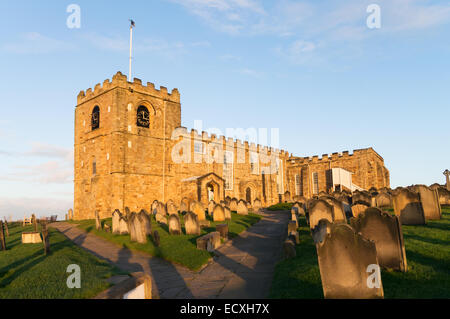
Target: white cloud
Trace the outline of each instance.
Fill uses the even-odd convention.
[[[31,32],[20,35],[18,41],[3,44],[0,48],[0,50],[10,53],[19,54],[46,54],[56,52],[73,50],[76,48],[73,44],[55,39],[41,34],[37,32]]]

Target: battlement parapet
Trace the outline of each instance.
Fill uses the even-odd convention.
[[[154,84],[150,82],[147,82],[147,85],[143,85],[141,80],[137,78],[134,78],[132,83],[127,81],[127,76],[123,75],[121,72],[117,72],[112,78],[112,82],[108,79],[103,82],[103,85],[99,83],[94,86],[94,91],[91,87],[85,91],[80,91],[77,97],[77,104],[79,105],[107,91],[117,87],[124,88],[134,92],[142,93],[150,95],[172,102],[176,103],[180,103],[180,94],[178,89],[174,88],[171,93],[168,93],[168,89],[162,85],[159,90],[155,88]]]
[[[293,164],[307,164],[311,162],[314,163],[327,162],[335,160],[340,160],[369,153],[372,153],[379,157],[380,160],[384,161],[382,157],[370,147],[371,148],[359,149],[353,150],[353,154],[348,151],[339,152],[335,152],[331,154],[324,154],[320,157],[317,155],[310,157],[300,157],[290,156],[289,161]]]

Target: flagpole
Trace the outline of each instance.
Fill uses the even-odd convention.
[[[131,19],[130,32],[130,46],[129,63],[129,81],[132,81],[132,45],[133,27],[133,22]]]

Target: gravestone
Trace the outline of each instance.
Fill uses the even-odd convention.
[[[101,228],[101,223],[99,215],[99,213],[96,209],[95,214],[95,220],[96,230],[101,230],[102,226]]]
[[[112,233],[115,234],[120,234],[120,223],[121,213],[117,208],[112,214]]]
[[[394,194],[393,199],[393,203],[395,215],[399,216],[401,221],[402,225],[424,225],[426,222],[424,213],[422,205],[420,201],[420,195],[409,190],[405,188],[399,190]]]
[[[228,239],[228,235],[229,229],[228,224],[220,224],[216,225],[216,231],[220,233],[220,237],[226,240]]]
[[[288,225],[288,229],[287,233],[289,234],[289,233],[297,231],[297,223],[294,221],[289,221]]]
[[[127,217],[122,215],[120,215],[119,224],[119,233],[120,235],[124,235],[129,234],[129,230]]]
[[[450,190],[450,170],[446,169],[443,173],[446,178],[446,187],[449,192]]]
[[[283,246],[284,256],[286,259],[295,258],[296,256],[296,252],[295,243],[291,240],[287,239],[284,243]]]
[[[172,215],[178,215],[178,209],[174,203],[172,202],[174,201],[169,200],[166,205],[167,213],[169,216]]]
[[[130,236],[130,241],[135,242],[137,241],[137,232],[135,219],[137,219],[136,213],[134,211],[127,216],[129,234]]]
[[[168,220],[167,216],[161,214],[157,214],[155,216],[155,220],[160,224],[168,225],[166,224],[168,224]],[[172,216],[174,216],[173,214]]]
[[[248,209],[246,203],[242,200],[241,199],[238,203],[237,208],[237,214],[242,215],[248,215]]]
[[[208,250],[206,251],[212,252],[219,247],[221,243],[220,238],[220,233],[216,231],[217,232],[212,232],[198,238],[196,242],[197,244],[197,249],[204,250]]]
[[[197,215],[191,212],[189,212],[185,215],[184,219],[186,236],[187,235],[200,235],[200,226],[199,224]]]
[[[346,224],[332,224],[330,234],[326,235],[324,240],[316,245],[318,257],[318,261],[322,284],[324,297],[328,299],[332,298],[343,299],[362,299],[383,298],[384,294],[380,275],[376,270],[374,275],[371,271],[373,266],[377,269],[378,264],[376,247],[374,242],[368,240],[355,232],[352,227]],[[376,280],[374,285],[374,276]]]
[[[43,237],[44,254],[46,255],[50,253],[50,240],[48,231],[47,224],[46,222],[42,222],[41,225],[42,239]]]
[[[238,207],[238,200],[236,198],[232,198],[230,201],[229,206],[230,210],[233,211],[237,211]]]
[[[334,217],[334,221],[332,222],[342,222],[346,223],[347,221],[346,215],[344,209],[343,203],[339,200],[334,197],[330,196],[327,196],[327,197],[323,199],[329,204],[333,206]]]
[[[220,205],[215,205],[212,212],[213,212],[213,221],[216,222],[220,222],[225,221],[225,215],[223,207]]]
[[[300,240],[299,233],[298,231],[288,233],[288,239],[292,241],[296,244],[300,244]]]
[[[157,206],[158,208],[159,202],[156,200],[154,200],[151,206],[151,212],[152,214],[156,214]]]
[[[131,212],[129,208],[127,207],[124,208],[125,216],[128,218],[131,214]]]
[[[449,206],[450,204],[450,191],[443,187],[439,187],[438,189],[439,201],[440,205],[444,206]]]
[[[151,236],[152,232],[151,218],[147,211],[143,210],[142,209],[138,215],[139,220],[142,225],[145,236]]]
[[[291,211],[291,221],[295,222],[298,229],[299,226],[299,224],[298,220],[297,215],[296,213],[292,213]]]
[[[135,214],[134,217],[133,224],[134,222],[134,229],[136,233],[136,241],[139,243],[143,244],[147,243],[147,233],[145,216],[146,214],[141,211],[139,214]],[[150,228],[150,232],[151,234],[151,230]]]
[[[421,202],[426,220],[441,220],[441,207],[439,201],[439,196],[437,191],[431,189],[424,185],[414,185],[414,191],[419,193]]]
[[[33,213],[32,216],[32,222],[34,227],[34,231],[36,232],[38,231],[37,220],[35,215]]]
[[[23,233],[22,234],[22,243],[25,244],[32,244],[41,243],[42,241],[41,237],[39,232],[25,232]]]
[[[216,204],[212,199],[210,202],[209,200],[208,207],[208,214],[211,216],[212,215],[215,208]]]
[[[292,213],[292,209],[296,211],[297,215],[304,216],[305,216],[305,206],[304,204],[299,202],[295,202],[293,206],[292,207],[291,211]]]
[[[223,207],[224,211],[225,220],[231,220],[232,218],[231,211],[229,207],[225,206]]]
[[[334,207],[326,202],[327,201],[322,200],[318,199],[320,200],[314,200],[314,202],[310,203],[309,216],[309,224],[311,229],[315,227],[321,219],[325,219],[329,220],[330,223],[333,223],[334,219]]]
[[[256,213],[260,212],[262,209],[262,202],[257,198],[256,198],[253,203],[253,211]]]
[[[363,201],[357,201],[356,203],[355,201],[351,207],[353,217],[357,217],[360,214],[364,212],[367,208],[371,207],[371,204],[367,202]]]
[[[73,220],[73,211],[74,210],[70,209],[68,211],[68,218],[69,220]]]
[[[169,232],[171,235],[181,235],[181,227],[180,220],[178,216],[179,215],[170,215],[168,220],[168,224]]]
[[[331,223],[326,219],[321,219],[316,226],[312,229],[311,228],[311,233],[314,243],[317,244],[323,242],[327,234],[331,233],[331,227],[332,223]]]
[[[381,192],[375,197],[376,205],[376,207],[380,208],[385,207],[392,207],[392,197],[389,193]]]
[[[365,238],[375,242],[378,261],[381,267],[397,270],[404,272],[407,270],[407,263],[402,231],[401,225],[398,216],[392,216],[383,212],[377,208],[369,208],[357,217],[350,220],[351,225],[357,233],[360,233]]]
[[[160,236],[158,232],[158,231],[155,230],[153,233],[152,239],[155,246],[155,247],[159,247],[160,245]]]
[[[0,220],[0,250],[2,251],[6,251],[6,242],[4,230],[3,221]]]
[[[200,222],[206,220],[205,211],[205,209],[202,203],[197,201],[195,201],[191,203],[191,211],[197,215],[199,223]]]
[[[189,199],[185,197],[181,200],[180,205],[180,212],[183,214],[185,214],[190,211],[189,204]]]
[[[354,203],[360,201],[368,203],[370,207],[372,200],[372,196],[367,192],[355,191],[353,194],[352,199],[352,203]]]
[[[109,226],[109,225],[105,223],[103,227],[103,230],[108,233],[112,232],[111,231],[111,226]]]

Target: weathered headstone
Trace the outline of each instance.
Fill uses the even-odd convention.
[[[180,220],[178,215],[170,215],[168,220],[168,224],[169,232],[171,235],[181,235],[181,227]]]
[[[219,247],[221,243],[220,238],[220,233],[216,231],[217,232],[212,232],[198,238],[197,239],[197,249],[204,250],[211,252],[218,248]]]
[[[174,201],[169,200],[166,205],[167,212],[169,216],[172,215],[178,215],[178,209],[174,203],[172,202]]]
[[[103,227],[103,230],[108,233],[112,232],[111,231],[111,226],[109,226],[109,225],[105,223]]]
[[[216,222],[220,222],[225,221],[225,215],[223,207],[220,205],[215,205],[212,212],[213,216],[213,221]]]
[[[291,239],[290,241],[289,239],[285,241],[283,245],[284,255],[286,259],[295,258],[296,256],[296,251],[295,244]]]
[[[321,219],[326,219],[330,221],[330,223],[333,223],[334,219],[334,207],[323,200],[316,200],[310,204],[309,215],[309,224],[311,229],[315,227]]]
[[[185,197],[181,200],[180,205],[180,213],[185,214],[190,211],[189,203],[190,203],[188,198]]]
[[[253,211],[256,213],[260,212],[262,209],[262,202],[257,198],[256,198],[253,203]]]
[[[431,189],[424,185],[415,185],[414,190],[419,193],[426,221],[427,220],[441,220],[441,207],[439,201],[439,196],[437,191]]]
[[[388,193],[384,192],[380,192],[375,198],[376,203],[376,207],[380,208],[387,207],[392,207],[392,196]]]
[[[346,215],[344,209],[343,203],[339,200],[332,196],[328,196],[325,198],[323,198],[327,203],[333,206],[334,217],[334,221],[332,222],[342,222],[346,223],[347,221]]]
[[[137,232],[135,219],[137,219],[136,213],[134,212],[133,212],[129,214],[127,218],[128,224],[128,228],[130,237],[130,241],[135,242],[137,241]]]
[[[112,233],[115,234],[120,234],[120,223],[121,213],[117,208],[112,214]]]
[[[289,191],[286,191],[284,194],[284,201],[289,203],[290,201],[291,203],[291,196]]]
[[[134,225],[134,229],[136,233],[136,241],[139,243],[143,244],[147,243],[147,235],[146,222],[145,218],[146,214],[144,213],[140,213],[138,214],[134,214],[134,219],[133,221]],[[150,232],[151,234],[151,230],[150,228]]]
[[[200,222],[206,220],[205,211],[205,209],[202,203],[197,201],[195,201],[191,203],[191,211],[197,215],[199,223]]]
[[[99,213],[96,209],[95,214],[95,220],[96,230],[100,230],[102,229],[101,225],[100,216],[99,218]]]
[[[223,207],[224,211],[225,220],[231,220],[232,218],[231,211],[229,207],[225,206]]]
[[[289,221],[288,224],[288,234],[292,232],[298,231],[297,230],[298,226],[296,221]]]
[[[120,235],[124,235],[129,234],[129,230],[127,217],[122,215],[120,215],[119,224],[119,231]]]
[[[243,200],[241,200],[238,202],[237,209],[237,214],[242,215],[248,215],[248,210],[247,206]]]
[[[291,221],[295,222],[297,227],[299,227],[299,225],[298,218],[296,213],[292,213],[291,211]]]
[[[216,226],[216,231],[220,233],[221,238],[225,239],[226,240],[228,239],[228,235],[229,229],[228,224],[219,224],[217,225]]]
[[[69,220],[73,220],[73,211],[74,210],[70,209],[68,211],[68,216]]]
[[[143,210],[142,209],[138,215],[139,220],[142,225],[145,236],[148,236],[152,234],[152,227],[151,220],[150,216],[147,211]]]
[[[367,208],[371,207],[371,204],[367,202],[363,201],[356,201],[358,202],[354,202],[351,207],[353,217],[357,217],[360,214],[364,212]]]
[[[317,244],[323,242],[327,234],[331,233],[331,227],[332,223],[328,222],[330,221],[326,219],[321,219],[316,226],[312,229],[311,228],[311,233],[314,243]]]
[[[6,246],[6,241],[4,231],[3,221],[0,220],[0,249],[1,251],[5,251],[7,249]]]
[[[384,294],[379,269],[375,244],[355,232],[352,227],[346,224],[332,224],[330,232],[321,243],[316,244],[320,272],[324,296],[325,298],[352,299],[360,299],[383,298]]]
[[[395,215],[399,216],[401,221],[402,225],[424,225],[426,222],[424,213],[422,205],[420,201],[420,195],[409,190],[404,188],[396,192],[393,197],[393,203]]]
[[[38,231],[37,220],[35,215],[33,213],[32,216],[32,222],[34,227],[34,231],[36,232]]]
[[[297,215],[301,216],[305,216],[305,206],[304,204],[299,202],[295,202],[293,206],[292,207],[291,212],[292,210],[292,209],[296,211]]]
[[[443,187],[439,187],[437,191],[438,191],[439,199],[440,206],[441,205],[450,206],[450,191]]]
[[[238,207],[238,200],[236,198],[232,198],[230,201],[229,206],[230,210],[233,211],[237,211]]]
[[[397,270],[404,272],[408,269],[401,225],[398,216],[392,216],[383,212],[377,208],[369,208],[357,217],[350,220],[351,225],[357,233],[361,233],[364,238],[374,241],[376,246],[378,260],[381,267]]]
[[[151,214],[155,215],[157,211],[157,206],[158,208],[159,202],[156,200],[155,199],[152,203],[151,208]]]
[[[191,212],[189,212],[185,215],[184,219],[185,229],[186,235],[200,235],[200,226],[198,220],[198,216],[195,214]]]
[[[370,207],[372,201],[372,197],[371,194],[365,191],[355,191],[352,196],[352,203],[354,203],[360,201],[368,203]]]
[[[288,234],[288,239],[292,241],[296,244],[300,244],[300,239],[299,232],[297,231],[293,231]]]

